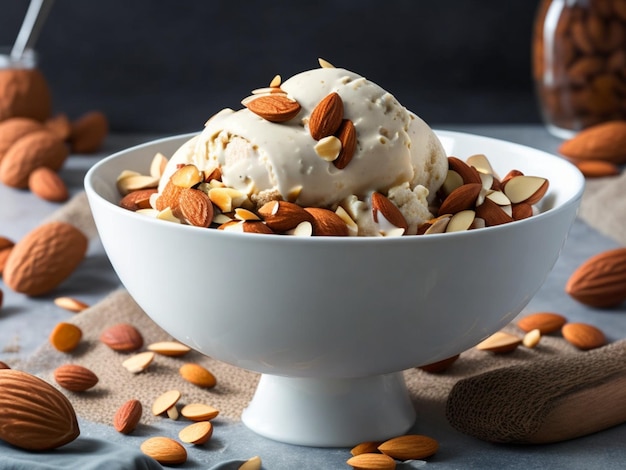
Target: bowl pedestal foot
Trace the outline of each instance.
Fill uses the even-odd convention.
[[[414,424],[416,415],[401,372],[358,378],[293,378],[263,374],[253,398],[242,414],[242,422],[253,431],[265,437],[285,443],[318,447],[351,447],[363,441],[380,441],[403,434]]]

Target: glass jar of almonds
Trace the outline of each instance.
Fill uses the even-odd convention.
[[[626,0],[542,0],[536,14],[533,37],[533,73],[542,116],[548,129],[552,134],[562,138],[570,138],[579,130],[609,120],[626,119]]]

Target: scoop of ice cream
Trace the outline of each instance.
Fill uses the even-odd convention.
[[[283,92],[300,105],[299,114],[285,122],[270,122],[246,108],[236,111],[225,109],[213,116],[207,123],[202,133],[185,144],[172,157],[162,181],[166,181],[179,163],[193,163],[203,171],[220,166],[223,184],[248,194],[253,200],[286,199],[305,207],[322,207],[334,209],[341,204],[348,210],[357,200],[367,206],[369,196],[374,192],[385,194],[398,206],[409,224],[409,231],[414,233],[418,224],[429,217],[428,204],[445,178],[447,167],[446,155],[438,139],[427,124],[400,104],[389,92],[361,76],[345,69],[323,67],[295,75],[280,85]],[[319,154],[309,128],[311,113],[325,97],[334,92],[339,95],[343,103],[343,118],[352,121],[356,134],[356,146],[353,156],[345,168],[340,169]],[[374,224],[364,219],[367,210],[360,207],[359,234],[378,234]]]

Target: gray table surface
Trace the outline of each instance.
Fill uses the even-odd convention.
[[[626,424],[599,433],[567,442],[540,446],[493,445],[462,434],[449,427],[441,408],[434,407],[429,409],[417,409],[418,418],[412,432],[430,435],[440,442],[440,451],[426,463],[414,463],[413,467],[440,469],[492,468],[611,469],[624,468],[626,460]],[[44,342],[53,326],[73,315],[53,305],[53,298],[63,295],[74,296],[92,305],[121,285],[97,239],[90,244],[87,258],[73,275],[49,296],[30,298],[12,291],[0,282],[0,287],[4,292],[4,304],[0,311],[0,360],[10,363],[20,359],[27,359]],[[245,459],[255,455],[261,456],[265,469],[322,468],[347,468],[348,449],[325,449],[307,448],[277,443],[256,435],[239,423],[221,421],[218,417],[213,437],[206,445],[191,449],[188,462],[178,468],[210,468],[229,459]],[[601,235],[579,219],[573,226],[560,258],[542,288],[532,300],[527,309],[531,311],[545,310],[563,312],[572,321],[589,321],[604,330],[610,341],[626,337],[626,308],[608,311],[591,310],[575,302],[562,291],[571,271],[589,257],[601,251],[619,246],[616,242]],[[132,457],[144,438],[158,434],[176,436],[180,423],[169,421],[143,428],[134,436],[121,436],[110,427],[81,420],[81,436],[62,451],[76,458],[63,462],[65,468],[88,468],[90,441],[106,441],[107,445],[130,453],[125,464],[119,460],[112,466],[101,465],[97,468],[137,468]],[[56,204],[46,202],[25,191],[19,191],[0,185],[0,235],[18,240],[60,207]],[[504,139],[555,153],[560,141],[550,135],[540,126],[491,125],[487,126],[450,126],[445,128]],[[70,156],[61,173],[74,195],[82,190],[83,177],[88,168],[103,157],[118,150],[162,136],[148,135],[111,135],[100,153],[88,156]],[[55,452],[39,456],[37,465],[30,462],[31,468],[55,468]],[[16,468],[3,463],[3,455],[20,455],[13,449],[0,443],[0,468]]]

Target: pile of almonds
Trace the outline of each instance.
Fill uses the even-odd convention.
[[[273,200],[256,207],[246,194],[222,184],[219,168],[205,173],[192,164],[181,165],[171,176],[159,195],[156,188],[168,159],[159,153],[152,160],[149,176],[126,170],[119,175],[117,185],[122,197],[119,205],[124,208],[161,219],[201,227],[255,233],[307,236],[340,236],[355,235],[358,230],[356,223],[340,204],[335,208],[303,207],[287,200]],[[468,230],[503,224],[533,216],[535,206],[547,192],[550,183],[545,178],[525,175],[520,171],[512,170],[500,180],[484,154],[469,156],[467,163],[455,157],[448,157],[449,169],[446,178],[437,195],[436,217],[420,225],[417,231],[419,235]],[[383,193],[375,192],[370,196],[373,220],[378,223],[381,218],[397,229],[387,232],[387,236],[407,234],[408,224],[399,209]]]
[[[392,470],[396,468],[396,461],[420,460],[430,457],[436,453],[439,447],[438,441],[428,436],[413,434],[409,434],[392,438],[382,442],[376,442],[370,441],[361,443],[352,448],[350,452],[354,456],[347,460],[347,464],[358,470],[376,469],[377,470]]]

